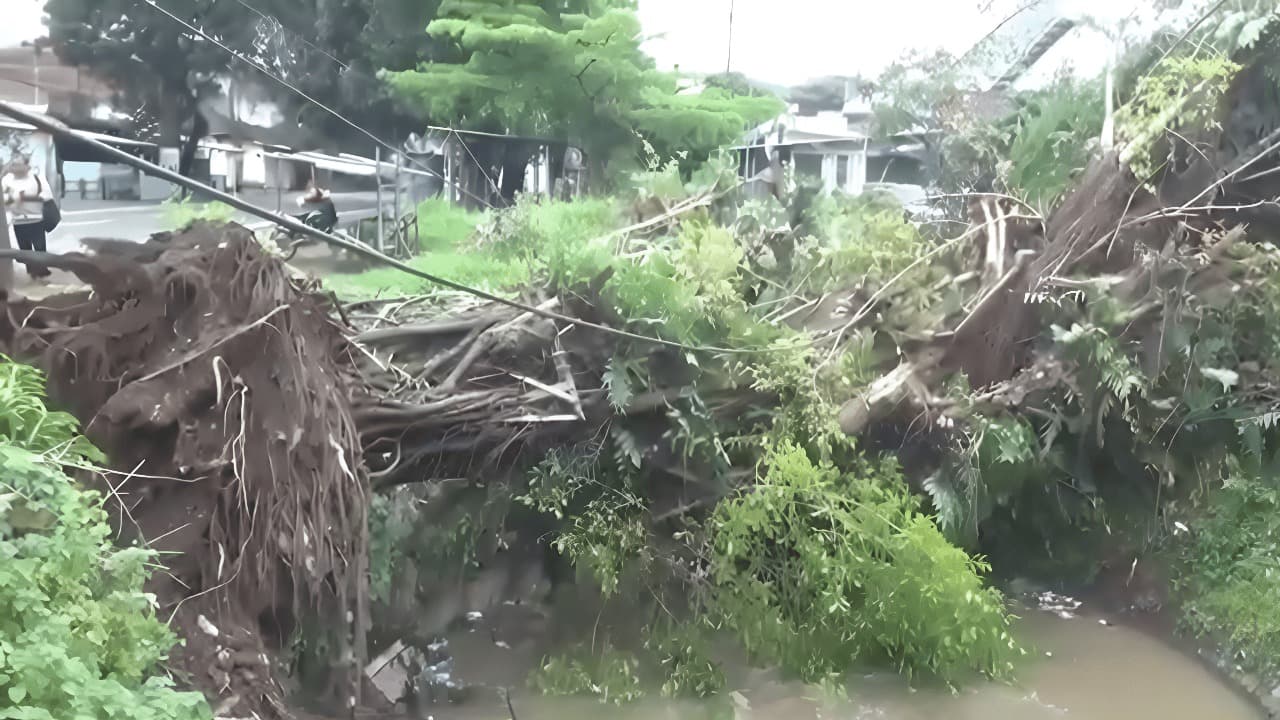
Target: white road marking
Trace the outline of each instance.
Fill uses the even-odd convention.
[[[69,216],[96,214],[134,213],[135,212],[157,212],[162,209],[161,205],[148,205],[146,206],[134,206],[119,208],[102,208],[65,211],[62,211],[62,215]]]
[[[74,227],[107,224],[114,221],[106,218],[101,220],[95,220],[81,221],[62,223],[60,227]]]

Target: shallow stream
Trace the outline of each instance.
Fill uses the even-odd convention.
[[[1027,608],[1018,623],[1019,639],[1032,650],[1014,686],[983,682],[954,693],[941,689],[914,689],[894,674],[873,674],[852,678],[847,701],[817,700],[817,691],[797,683],[781,681],[774,672],[740,668],[730,672],[730,687],[735,689],[736,720],[878,719],[893,720],[1046,720],[1064,718],[1084,720],[1259,720],[1265,713],[1207,666],[1188,653],[1137,628],[1103,618],[1084,607],[1068,611],[1069,607]],[[481,686],[463,704],[435,704],[420,712],[424,719],[504,720],[510,716],[501,688],[511,688],[511,709],[519,720],[697,720],[726,717],[723,698],[717,714],[710,703],[651,700],[617,708],[588,699],[543,697],[524,688],[525,677],[542,652],[534,638],[503,629],[501,622],[489,625],[487,619],[471,631],[450,636],[451,676],[471,686]]]

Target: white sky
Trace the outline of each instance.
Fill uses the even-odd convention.
[[[874,75],[911,48],[943,48],[955,53],[965,51],[1018,9],[1031,4],[1026,0],[639,0],[640,14],[646,33],[653,36],[646,47],[664,68],[677,65],[686,72],[717,72],[725,70],[729,47],[729,16],[733,6],[732,69],[761,80],[790,86],[821,75]],[[1146,12],[1153,0],[1042,0],[1002,29],[1024,37],[1028,43],[1052,18],[1090,16],[1106,23],[1116,22],[1140,7]],[[1068,54],[1092,69],[1098,48],[1096,42],[1091,47],[1077,46]],[[1046,57],[1045,63],[1059,64],[1063,58]]]
[[[19,44],[23,41],[37,38],[46,33],[42,21],[44,0],[0,0],[6,7],[4,13],[4,23],[0,23],[0,47],[11,47]]]
[[[953,52],[964,51],[1017,8],[1027,5],[1029,0],[640,0],[640,17],[649,40],[646,47],[664,68],[678,67],[686,72],[717,72],[725,69],[728,52],[729,7],[734,5],[733,69],[760,80],[788,85],[821,75],[874,74],[910,48],[945,48]],[[1113,22],[1129,14],[1135,6],[1152,6],[1151,0],[1040,0],[1040,5],[1005,27],[1008,32],[1021,22],[1025,28],[1041,28],[1051,17],[1089,15]],[[44,0],[0,0],[6,6],[5,23],[0,26],[0,47],[12,46],[45,33],[41,18]],[[1096,60],[1096,45],[1090,49],[1074,48],[1067,54],[1088,64]],[[1062,58],[1046,58],[1046,63],[1057,64]]]

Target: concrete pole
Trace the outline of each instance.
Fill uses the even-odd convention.
[[[393,221],[395,224],[397,240],[397,245],[392,251],[398,255],[401,244],[407,246],[407,231],[402,238],[400,231],[406,229],[401,226],[401,186],[402,152],[396,152],[395,157],[394,202],[394,208]]]
[[[12,249],[14,245],[11,228],[7,214],[7,206],[0,200],[0,249]],[[14,264],[11,259],[0,260],[0,293],[8,294],[14,287]]]
[[[381,252],[385,254],[384,233],[384,220],[381,173],[381,146],[375,146],[375,170],[376,192],[377,222],[377,238],[375,247]]]

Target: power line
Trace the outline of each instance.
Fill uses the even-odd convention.
[[[290,217],[280,215],[113,147],[83,133],[71,129],[45,116],[26,111],[7,101],[0,101],[0,113],[35,127],[56,137],[72,137],[87,144],[114,161],[136,168],[147,174],[211,197],[240,211],[273,223],[294,233],[312,238],[435,284],[544,318],[605,333],[617,337],[695,352],[731,354],[755,354],[763,350],[748,348],[723,348],[712,346],[695,346],[614,328],[543,309],[428,273],[386,255],[367,245],[324,232]]]
[[[269,77],[309,102],[326,111],[355,130],[368,137],[377,144],[399,155],[401,151],[347,118],[340,113],[316,99],[279,76],[216,39],[210,36],[160,5],[154,0],[140,0],[185,27],[189,31],[214,44],[237,59]],[[429,174],[442,180],[449,180],[427,166],[408,156],[410,162],[416,164]],[[460,190],[466,195],[492,208],[492,203],[460,186]]]
[[[317,51],[336,63],[345,70],[351,69],[348,65],[324,49],[312,43],[298,33],[289,32],[307,46]],[[289,31],[280,20],[274,16],[265,13],[248,4],[245,0],[237,0],[239,4],[257,15],[264,20],[274,24],[283,30]]]
[[[312,48],[324,55],[345,70],[349,70],[350,66],[331,53],[313,44],[300,34],[292,31],[277,17],[263,12],[250,5],[244,0],[237,0],[239,4],[257,15],[265,21],[296,37],[307,46]],[[450,128],[441,128],[457,138],[482,174],[492,190],[500,196],[501,190],[488,171],[481,163],[469,146],[462,139],[457,130]],[[428,129],[435,129],[429,125]]]

